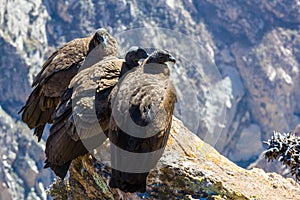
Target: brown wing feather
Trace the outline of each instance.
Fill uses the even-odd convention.
[[[106,136],[108,127],[110,114],[108,98],[111,90],[118,81],[121,69],[124,65],[124,61],[116,58],[109,58],[98,63],[89,68],[80,71],[72,80],[68,88],[61,97],[61,101],[53,115],[54,122],[50,130],[50,135],[47,140],[46,145],[46,151],[47,162],[46,167],[49,166],[59,176],[63,178],[67,172],[70,161],[81,155],[85,154],[88,152],[84,145],[89,143],[91,148],[95,148],[103,142],[106,138],[104,136],[102,141],[97,132],[98,120]],[[99,120],[98,118],[93,116],[99,116]],[[85,138],[82,143],[83,136]]]
[[[40,140],[46,123],[52,123],[51,117],[58,104],[60,97],[69,84],[71,79],[77,74],[79,68],[83,63],[90,49],[90,42],[93,36],[74,39],[55,51],[47,60],[42,67],[42,69],[33,81],[33,85],[35,88],[26,102],[25,106],[21,109],[23,121],[31,128],[36,128],[34,134],[38,136],[38,140]],[[104,56],[117,54],[117,45],[115,40],[110,34],[109,37],[108,48],[97,48],[97,53],[102,55],[91,55],[96,58],[90,58],[95,62],[101,60]],[[85,67],[88,67],[86,63]]]
[[[20,112],[22,112],[22,120],[27,124],[29,128],[36,128],[34,135],[38,136],[38,141],[40,141],[43,132],[43,128],[46,123],[52,123],[51,117],[53,112],[58,104],[60,97],[61,93],[64,91],[72,77],[77,73],[78,69],[77,70],[75,66],[71,68],[66,70],[59,73],[53,75],[53,78],[48,81],[40,87],[38,84],[30,95],[25,105]]]
[[[73,101],[73,116],[77,123],[77,128],[84,128],[99,121],[101,126],[104,131],[108,129],[108,125],[106,125],[100,120],[95,117],[98,116],[105,121],[110,116],[107,116],[109,107],[108,96],[113,87],[117,84],[119,77],[121,69],[124,63],[124,60],[114,58],[110,58],[100,62],[96,64],[92,67],[82,71],[72,80],[70,84],[73,88],[72,103]],[[83,135],[79,135],[80,137]],[[97,107],[96,109],[95,104]]]
[[[75,64],[75,65],[83,61],[87,54],[88,50],[88,45],[89,41],[91,38],[89,37],[87,38],[78,38],[71,41],[67,43],[54,52],[47,60],[44,64],[43,63],[42,69],[36,77],[33,82],[33,86],[37,85],[41,85],[50,78],[53,74],[59,72],[57,71],[65,70],[69,68],[73,65]]]
[[[31,128],[35,128],[34,135],[38,136],[38,141],[40,141],[44,128],[46,123],[52,123],[51,116],[57,105],[59,101],[59,97],[65,89],[69,83],[71,79],[78,71],[79,67],[87,53],[87,43],[89,38],[83,38],[79,39],[76,39],[69,42],[60,48],[51,55],[44,64],[40,72],[33,81],[33,85],[35,88],[27,100],[25,106],[21,109],[22,115],[22,120]]]

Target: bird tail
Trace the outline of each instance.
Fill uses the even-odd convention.
[[[113,188],[118,188],[125,192],[139,192],[144,193],[146,190],[146,180],[149,173],[131,173],[123,172],[113,169],[112,170],[112,174],[111,179],[109,183],[109,186]]]
[[[46,125],[47,124],[44,124],[35,128],[33,136],[34,135],[38,137],[38,142],[40,142],[44,129]]]
[[[116,123],[113,117],[111,117],[110,130],[109,134],[109,138],[111,142],[111,159],[112,167],[116,167],[119,169],[135,169],[137,173],[119,171],[116,169],[112,169],[112,174],[110,182],[110,186],[114,188],[118,188],[126,192],[145,192],[146,188],[146,180],[150,170],[155,166],[162,155],[167,142],[170,129],[172,123],[168,123],[166,130],[162,130],[155,135],[151,137],[145,138],[140,138],[132,136],[128,134],[121,129],[117,127]],[[132,160],[129,162],[128,152],[136,153],[135,154],[131,154],[139,159]]]
[[[88,149],[98,148],[97,147],[104,142],[99,135],[95,135],[85,139],[82,141],[77,134],[75,125],[72,119],[72,113],[70,109],[70,113],[67,109],[64,115],[59,115],[54,122],[50,129],[50,133],[48,139],[47,137],[45,153],[47,158],[45,167],[50,167],[55,173],[55,174],[63,179],[68,171],[71,161],[75,159],[80,156],[82,156],[88,153]]]
[[[76,158],[83,155],[89,153],[81,141],[81,140],[76,141],[72,139],[70,135],[65,131],[68,131],[68,125],[59,124],[55,124],[54,129],[51,127],[49,137],[47,138],[45,151],[47,159],[45,162],[45,168],[50,167],[54,171],[56,175],[63,179],[68,171],[71,161]],[[55,128],[55,133],[53,131]]]
[[[66,163],[60,166],[52,164],[46,160],[45,163],[44,169],[45,168],[46,168],[50,167],[56,175],[60,177],[62,179],[64,179],[68,171],[69,167],[71,163],[71,161],[69,161]]]
[[[45,167],[50,167],[55,173],[58,177],[64,178],[69,168],[71,161],[76,158],[84,155],[88,153],[88,148],[90,149],[96,148],[104,142],[98,134],[92,135],[91,133],[91,137],[85,138],[80,138],[77,132],[80,127],[76,127],[72,114],[72,88],[65,91],[61,97],[60,102],[52,116],[53,123],[50,129],[50,133],[47,139],[46,144],[46,148],[45,152],[47,158]],[[92,131],[93,126],[86,128],[87,131]],[[104,136],[103,140],[107,138]],[[99,126],[98,123],[95,127]],[[85,145],[90,145],[86,147],[86,149]]]
[[[18,114],[22,113],[22,120],[27,124],[30,129],[36,128],[34,132],[34,136],[35,134],[38,138],[38,141],[40,141],[46,123],[51,122],[51,116],[56,106],[55,105],[57,104],[58,100],[57,98],[51,98],[45,97],[42,95],[40,95],[40,87],[36,87],[32,92],[28,98],[25,105],[24,105],[18,113]]]

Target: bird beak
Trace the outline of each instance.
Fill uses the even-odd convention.
[[[107,43],[108,38],[107,35],[101,35],[103,36],[98,36],[97,41],[98,39],[99,44],[100,42],[104,48],[108,46]]]
[[[108,38],[106,34],[104,37],[103,35],[103,42],[102,43],[103,47],[107,47],[108,45],[107,44]]]
[[[175,64],[176,63],[176,59],[172,56],[171,55],[169,59],[170,61],[171,62]]]
[[[148,57],[150,55],[147,53],[145,53],[142,58],[144,58],[144,59]]]

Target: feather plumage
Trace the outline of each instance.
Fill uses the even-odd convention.
[[[158,153],[151,156],[140,157],[136,163],[132,164],[143,167],[143,163],[149,163],[149,158],[154,165],[161,156],[168,140],[176,98],[176,92],[174,87],[169,78],[169,69],[165,62],[175,62],[175,60],[167,51],[157,50],[149,56],[142,66],[137,68],[133,71],[125,75],[112,92],[112,112],[109,133],[109,139],[117,148],[111,148],[112,166],[112,176],[110,183],[110,187],[118,188],[126,192],[144,192],[146,188],[146,180],[148,172],[141,173],[121,171],[129,164],[128,156],[126,159],[122,157],[120,149],[134,153],[146,153],[158,151]]]
[[[58,104],[61,95],[69,84],[71,79],[76,75],[81,66],[87,67],[109,55],[116,56],[117,54],[117,44],[115,39],[110,35],[109,35],[105,29],[98,29],[94,34],[88,37],[75,39],[67,43],[52,53],[43,65],[41,70],[34,79],[32,86],[34,88],[23,107],[18,113],[22,113],[22,119],[28,126],[31,129],[35,128],[34,135],[36,135],[40,141],[46,123],[52,123],[51,115]],[[86,60],[87,55],[90,55],[88,60]]]
[[[126,54],[133,55],[130,59],[128,56],[125,60],[110,56],[88,68],[80,71],[71,81],[68,88],[62,96],[61,102],[54,113],[53,118],[54,122],[50,130],[50,135],[47,140],[46,145],[46,158],[47,156],[46,166],[50,166],[53,171],[62,178],[64,178],[66,171],[61,172],[69,168],[57,168],[66,164],[80,155],[85,155],[88,151],[83,144],[88,144],[90,148],[95,148],[100,145],[106,140],[106,136],[109,128],[110,112],[110,107],[109,94],[118,81],[121,75],[133,67],[138,66],[138,61],[142,58],[146,58],[147,54],[144,50],[139,48],[130,51]],[[100,126],[104,134],[101,135]]]

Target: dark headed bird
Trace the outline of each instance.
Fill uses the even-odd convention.
[[[148,57],[147,53],[141,48],[134,47],[125,55],[125,60],[110,56],[88,68],[80,71],[71,81],[69,86],[62,96],[61,101],[53,115],[53,124],[50,130],[50,134],[46,142],[46,156],[47,158],[45,167],[50,167],[59,177],[64,178],[69,168],[71,161],[79,156],[84,155],[93,149],[101,145],[106,140],[109,127],[110,113],[110,108],[109,95],[114,86],[118,83],[119,77],[131,69],[139,65],[139,60]]]
[[[175,89],[169,78],[170,72],[166,62],[171,62],[175,63],[175,60],[168,51],[158,50],[152,53],[140,67],[122,77],[117,85],[111,93],[112,112],[109,133],[109,139],[111,143],[111,152],[112,174],[110,185],[113,188],[118,188],[126,192],[145,192],[146,188],[146,179],[151,168],[153,168],[161,157],[167,142],[171,126],[174,105],[177,100]]]
[[[52,54],[43,65],[41,70],[34,79],[32,86],[34,88],[23,107],[18,113],[22,113],[22,119],[28,126],[31,129],[35,128],[34,133],[38,138],[38,141],[40,141],[46,123],[52,123],[51,116],[59,102],[60,97],[63,93],[69,84],[71,79],[76,75],[81,66],[87,67],[101,60],[108,55],[116,56],[118,53],[116,40],[104,29],[102,28],[97,30],[94,34],[88,37],[75,39],[67,43],[52,53]],[[89,61],[84,59],[89,55]]]

